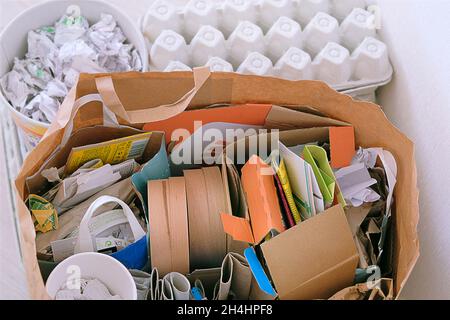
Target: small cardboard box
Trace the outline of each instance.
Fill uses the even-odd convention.
[[[342,288],[352,285],[358,261],[358,254],[343,209],[339,204],[291,228],[268,241],[261,244],[261,252],[274,286],[280,299],[327,299]]]

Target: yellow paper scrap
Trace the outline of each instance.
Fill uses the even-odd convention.
[[[123,162],[130,159],[136,159],[142,157],[151,136],[151,132],[144,133],[122,138],[85,146],[73,148],[68,158],[65,169],[66,174],[71,174],[82,165],[87,162],[94,159],[100,159],[105,164],[111,164],[111,165]]]
[[[32,215],[34,225],[36,231],[44,233],[58,228],[58,216],[57,212],[54,207],[50,202],[43,198],[37,195],[31,194],[28,198],[27,202]]]

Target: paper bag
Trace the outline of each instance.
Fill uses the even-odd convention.
[[[394,297],[398,296],[419,256],[419,248],[417,226],[419,216],[418,201],[417,178],[413,143],[393,125],[388,120],[378,105],[367,102],[355,101],[349,96],[338,93],[321,81],[290,81],[273,78],[220,72],[211,74],[203,69],[197,70],[193,72],[160,73],[156,72],[142,73],[135,72],[108,74],[81,74],[77,84],[63,103],[54,123],[39,144],[28,156],[16,180],[18,221],[21,229],[20,236],[21,250],[31,298],[47,298],[36,257],[34,225],[24,201],[28,195],[25,186],[25,179],[34,175],[61,142],[69,119],[73,118],[72,126],[74,131],[80,128],[91,127],[103,123],[103,105],[98,102],[93,102],[80,109],[77,114],[72,116],[74,101],[81,97],[91,94],[99,94],[107,107],[114,112],[121,124],[132,124],[137,128],[142,128],[144,123],[163,120],[175,115],[186,109],[197,109],[218,103],[230,104],[260,103],[287,106],[294,110],[300,110],[307,106],[327,116],[348,123],[354,127],[355,135],[355,144],[364,147],[378,146],[390,151],[396,159],[398,167],[397,182],[395,193],[395,209],[392,213],[393,217],[394,279]]]

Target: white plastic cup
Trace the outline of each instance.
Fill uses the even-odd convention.
[[[203,25],[209,25],[213,27],[218,27],[218,13],[215,7],[213,2],[209,0],[190,0],[186,5],[184,9],[184,35],[187,42],[191,42],[190,41]]]
[[[244,21],[239,23],[238,27],[233,31],[228,40],[228,45],[229,57],[230,61],[235,68],[239,66],[242,62],[248,55],[251,52],[258,52],[264,54],[265,52],[265,46],[263,33],[260,27],[248,21]]]
[[[253,0],[226,0],[223,5],[222,10],[222,17],[220,21],[220,28],[227,39],[229,36],[237,26],[240,21],[249,21],[253,23],[257,23],[257,11],[252,1]]]
[[[373,14],[363,9],[359,8],[355,8],[345,19],[341,24],[340,27],[342,39],[342,44],[346,47],[351,51],[355,50],[358,45],[367,37],[376,37],[376,31],[371,22],[373,19]]]
[[[293,18],[294,14],[294,8],[292,0],[260,0],[259,22],[259,26],[266,32],[268,31],[273,24],[277,21],[279,17],[284,16],[291,18]]]
[[[306,80],[313,79],[313,72],[311,62],[311,58],[309,54],[304,51],[300,49],[295,47],[291,47],[277,62],[274,67],[274,73],[279,77],[284,79],[293,80]]]
[[[379,79],[384,77],[388,74],[390,65],[389,62],[387,47],[384,43],[372,37],[366,37],[363,41],[352,54],[351,58],[354,63],[354,77],[359,80],[364,79]]]
[[[349,81],[352,73],[352,69],[349,50],[334,42],[329,42],[315,58],[313,63],[315,70],[315,75],[316,79],[324,81],[331,85],[337,85],[344,84]]]
[[[163,70],[164,72],[183,71],[192,71],[192,68],[185,64],[179,61],[170,61],[166,68]]]
[[[150,7],[145,15],[143,19],[142,25],[142,29],[145,36],[153,43],[163,30],[168,29],[172,30],[179,33],[181,29],[181,23],[180,18],[176,11],[176,9],[169,1],[161,0],[155,0]]]
[[[305,28],[303,33],[304,39],[304,46],[307,51],[314,57],[325,47],[327,43],[331,42],[340,43],[339,26],[338,21],[333,17],[325,13],[319,12],[314,17],[308,24]]]
[[[171,30],[164,30],[158,37],[152,45],[150,59],[151,57],[151,67],[153,67],[157,70],[164,70],[168,65],[172,61],[179,61],[185,64],[189,64],[188,48],[185,39],[179,34]]]
[[[90,252],[86,252],[73,255],[59,263],[50,274],[46,283],[46,290],[50,297],[54,299],[57,293],[64,285],[66,281],[75,280],[75,278],[87,279],[94,278],[103,283],[108,289],[112,295],[118,295],[125,300],[137,300],[137,292],[135,283],[132,276],[122,263],[115,259],[105,254]]]
[[[355,8],[365,8],[366,2],[365,4],[365,0],[331,0],[332,2],[332,7],[331,14],[340,22],[345,19],[346,16]]]
[[[266,43],[266,54],[272,61],[276,61],[291,47],[295,47],[302,48],[302,39],[301,26],[295,21],[287,17],[280,17],[273,25],[268,32],[265,37]]]
[[[0,51],[0,77],[3,77],[6,73],[10,71],[15,57],[23,58],[27,50],[27,36],[29,31],[37,29],[43,26],[53,25],[57,21],[66,13],[66,9],[71,5],[77,5],[81,10],[81,14],[88,20],[91,25],[99,20],[101,13],[111,14],[115,19],[127,38],[129,43],[133,44],[137,50],[141,59],[143,67],[142,70],[147,72],[148,66],[148,53],[145,40],[142,34],[131,19],[121,10],[107,2],[95,0],[90,1],[72,0],[61,0],[59,1],[46,1],[32,7],[24,11],[14,19],[5,27],[0,35],[0,41],[2,48]],[[4,106],[9,109],[12,117],[19,130],[27,150],[35,147],[50,125],[46,123],[37,121],[29,118],[15,109],[8,101],[0,89],[0,105]]]
[[[300,1],[296,10],[297,12],[297,18],[303,27],[305,27],[315,15],[319,12],[330,13],[331,9],[331,5],[330,0],[300,0]]]
[[[211,72],[233,72],[233,66],[227,61],[226,61],[219,57],[211,57],[205,65],[210,67]]]
[[[220,31],[213,27],[209,26],[202,26],[198,32],[194,37],[190,45],[191,60],[194,66],[200,66],[205,65],[209,58],[216,56],[221,58],[226,59],[227,55],[227,50],[224,36]]]
[[[258,52],[251,52],[247,57],[242,63],[237,70],[237,73],[255,75],[262,76],[269,75],[273,75],[273,65],[270,59]]]

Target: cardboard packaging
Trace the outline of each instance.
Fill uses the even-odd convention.
[[[366,147],[381,147],[391,152],[396,160],[398,168],[395,192],[395,205],[392,212],[393,220],[393,257],[394,297],[397,297],[408,278],[419,256],[419,247],[417,229],[419,215],[416,165],[414,158],[414,145],[408,138],[389,122],[379,106],[371,103],[355,101],[350,97],[333,90],[324,83],[316,81],[288,81],[267,77],[250,76],[219,72],[210,74],[209,70],[197,69],[192,72],[152,73],[82,74],[75,89],[75,97],[66,99],[61,107],[57,119],[44,138],[26,159],[16,180],[18,223],[21,227],[20,238],[22,255],[31,297],[36,299],[48,298],[36,259],[35,232],[30,213],[24,202],[28,194],[25,183],[26,178],[34,175],[60,142],[70,117],[74,99],[90,94],[100,94],[106,106],[117,115],[119,122],[142,128],[144,123],[163,120],[174,116],[187,109],[196,109],[215,104],[234,104],[259,103],[280,105],[299,110],[307,106],[321,114],[348,123],[353,126],[355,133],[355,145]],[[74,131],[80,128],[103,124],[103,107],[97,103],[90,103],[78,111],[73,120]],[[335,259],[333,249],[323,253],[324,262],[329,263],[324,270],[323,284],[327,281],[326,276],[330,263],[353,263],[353,250],[344,246]],[[278,271],[272,275],[280,295],[288,298],[297,296],[298,292],[286,285],[276,276],[279,271],[271,262],[270,246],[261,248],[263,255],[269,257],[268,266]],[[327,216],[327,212],[312,218],[311,223]],[[309,279],[300,279],[298,284],[306,287]],[[296,228],[302,228],[302,224],[288,230],[286,235]],[[333,242],[331,237],[327,237],[325,241]]]
[[[243,219],[226,213],[222,214],[224,230],[235,239],[254,244],[259,253],[259,258],[253,248],[246,249],[246,258],[251,261],[250,267],[261,289],[267,293],[273,295],[277,294],[280,299],[325,299],[331,296],[335,292],[352,284],[359,257],[347,219],[341,205],[337,205],[304,221],[285,231],[272,175],[266,172],[272,168],[266,164],[257,156],[253,156],[242,169],[242,183],[248,202],[250,219]],[[267,240],[268,233],[271,237]]]
[[[352,284],[359,257],[341,205],[337,205],[293,227],[261,245],[261,250],[268,270],[280,299],[298,300],[307,299],[325,299],[331,296],[335,292]]]

